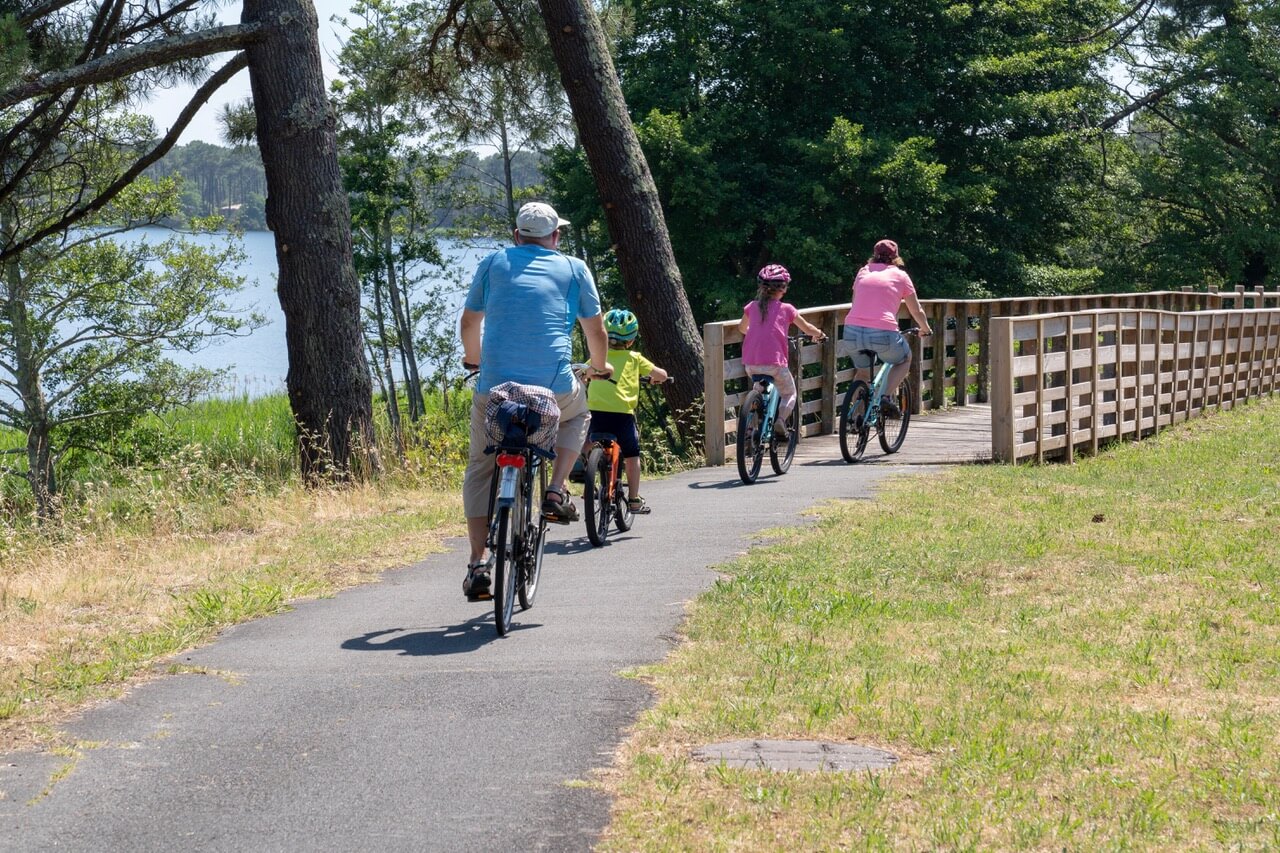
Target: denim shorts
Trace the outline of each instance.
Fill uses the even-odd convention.
[[[857,326],[845,325],[844,330],[843,347],[846,354],[852,356],[855,368],[866,369],[872,367],[872,361],[860,351],[869,350],[875,352],[885,364],[897,364],[907,359],[910,354],[909,346],[904,336],[896,331]]]

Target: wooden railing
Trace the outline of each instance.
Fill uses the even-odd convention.
[[[1142,310],[1179,312],[1280,307],[1280,292],[1238,290],[1221,292],[1167,291],[1141,293],[984,300],[922,300],[935,334],[922,341],[913,338],[912,380],[914,391],[913,412],[989,401],[992,319],[1101,310]],[[827,333],[828,342],[803,347],[799,363],[791,366],[801,395],[802,437],[835,431],[839,398],[853,375],[850,359],[843,357],[840,339],[849,303],[804,309],[799,313]],[[737,409],[748,387],[741,360],[741,337],[735,320],[704,325],[706,418],[704,438],[707,465],[719,465],[732,456]]]
[[[1061,459],[1070,462],[1078,452],[1097,453],[1100,443],[1123,439],[1139,439],[1208,410],[1228,409],[1248,399],[1280,391],[1280,308],[1183,313],[1137,310],[1045,314],[1020,318],[995,318],[992,322],[992,409],[993,457],[998,461]]]

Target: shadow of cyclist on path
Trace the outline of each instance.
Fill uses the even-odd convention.
[[[433,656],[457,654],[472,652],[489,643],[501,639],[492,629],[492,607],[487,607],[484,612],[460,624],[404,633],[406,629],[398,628],[373,631],[345,641],[341,645],[341,649],[355,651],[394,651],[406,656]],[[511,631],[519,631],[540,627],[538,623],[513,625]]]

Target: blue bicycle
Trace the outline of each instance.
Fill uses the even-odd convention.
[[[736,445],[738,470],[743,483],[749,485],[755,483],[761,469],[764,452],[768,448],[771,466],[777,475],[785,474],[793,461],[799,435],[801,402],[798,396],[795,406],[788,419],[786,437],[782,438],[776,434],[773,427],[781,397],[771,376],[754,374],[751,378],[754,386],[744,400],[739,410]],[[806,336],[789,336],[788,341],[793,357],[798,353]]]
[[[871,357],[873,371],[878,364],[879,368],[870,387],[864,380],[855,380],[849,386],[840,410],[839,425],[839,441],[842,456],[847,463],[854,463],[860,460],[868,442],[871,428],[875,427],[881,447],[886,454],[896,453],[904,442],[911,415],[911,398],[909,377],[903,379],[892,398],[897,412],[885,410],[881,401],[886,395],[887,378],[892,365],[884,364],[872,350],[862,350],[861,353]],[[919,335],[919,329],[913,327],[902,331],[902,335]]]

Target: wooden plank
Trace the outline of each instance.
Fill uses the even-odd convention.
[[[945,393],[946,379],[945,370],[947,302],[941,301],[936,304],[934,314],[931,318],[931,325],[934,333],[931,342],[932,347],[931,408],[939,409],[945,407]]]
[[[724,362],[724,326],[720,324],[706,324],[704,328],[704,350],[705,354],[704,377],[704,452],[707,466],[717,466],[725,463],[725,441],[724,418],[725,413]]]
[[[955,354],[954,358],[956,390],[954,399],[957,406],[967,405],[968,368],[969,361],[968,354],[968,334],[969,330],[967,312],[959,303],[955,312]]]
[[[820,416],[822,429],[826,433],[834,432],[836,425],[836,394],[838,350],[838,329],[839,315],[832,310],[823,315],[821,328],[827,339],[822,343],[821,366],[821,374],[822,384],[821,399],[823,403]]]
[[[1036,359],[1036,366],[1035,385],[1036,397],[1035,410],[1038,418],[1043,418],[1044,412],[1044,319],[1036,319],[1037,334],[1035,351]],[[1035,458],[1038,463],[1043,463],[1043,428],[1036,428],[1036,449]]]
[[[992,316],[992,306],[988,303],[984,302],[981,309],[981,316],[978,340],[979,349],[978,356],[977,391],[977,402],[988,403],[990,374],[989,364],[990,356],[990,327]]]
[[[992,318],[989,339],[991,359],[992,455],[994,461],[1012,463],[1018,461],[1018,443],[1013,424],[1014,420],[1013,401],[1015,387],[1013,371],[1013,319],[1008,317]]]

